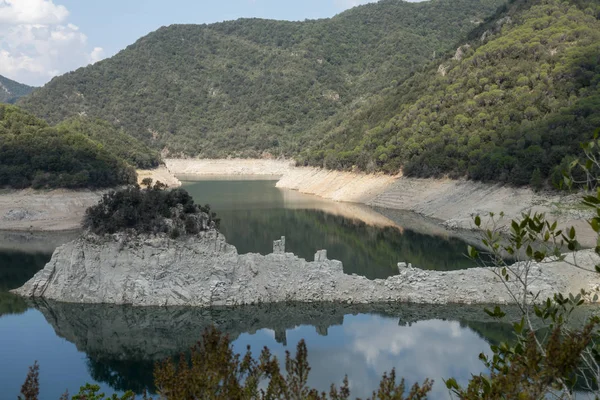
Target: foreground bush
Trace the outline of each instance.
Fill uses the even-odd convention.
[[[209,328],[194,348],[189,359],[183,355],[177,363],[170,359],[158,364],[155,369],[155,382],[158,389],[158,399],[181,400],[201,399],[212,400],[328,400],[347,400],[351,398],[347,377],[340,388],[331,385],[329,393],[321,392],[307,385],[310,370],[307,348],[303,340],[298,343],[295,359],[287,351],[285,362],[285,377],[281,372],[279,361],[270,352],[268,348],[264,348],[258,359],[254,358],[249,349],[243,357],[234,352],[229,337],[221,334],[214,328]],[[416,384],[407,392],[404,380],[397,383],[395,372],[384,374],[377,390],[373,392],[372,400],[423,400],[431,390],[433,382],[427,379],[422,385]],[[22,389],[23,397],[19,400],[38,400],[40,390],[39,383],[39,367],[36,362],[31,368]],[[105,394],[99,392],[99,386],[89,384],[80,388],[80,393],[74,396],[72,400],[99,400],[105,398]],[[135,400],[134,393],[129,392],[121,397],[114,395],[107,399],[120,400]],[[60,400],[68,400],[70,396],[66,392]],[[141,397],[147,400],[149,396],[145,394]]]

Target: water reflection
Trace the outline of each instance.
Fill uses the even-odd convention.
[[[312,369],[310,384],[325,391],[331,383],[340,384],[344,376],[348,374],[355,396],[365,396],[376,387],[383,372],[396,368],[399,376],[404,376],[410,384],[428,377],[438,380],[453,376],[465,382],[473,372],[484,371],[477,355],[489,348],[486,338],[470,328],[470,324],[486,323],[487,331],[508,332],[503,325],[492,321],[477,306],[376,305],[288,304],[207,309],[187,308],[139,308],[118,306],[65,304],[41,301],[35,304],[59,337],[66,339],[87,355],[87,366],[90,376],[96,381],[104,382],[116,390],[133,389],[139,393],[144,389],[152,390],[152,369],[155,361],[188,351],[207,327],[214,325],[233,339],[236,351],[243,352],[248,344],[257,355],[265,344],[282,360],[286,350],[293,350],[300,339],[306,339]],[[442,385],[436,385],[436,397],[445,397],[446,392]]]
[[[0,292],[3,292],[20,287],[37,272],[44,267],[51,257],[51,253],[37,252],[26,253],[21,251],[8,250],[4,251],[0,251]]]
[[[185,352],[196,342],[205,328],[213,324],[231,336],[239,353],[249,344],[257,355],[265,344],[282,360],[287,349],[293,351],[299,339],[306,339],[312,368],[310,384],[325,391],[331,383],[340,384],[345,373],[349,375],[354,396],[366,397],[377,384],[383,372],[394,367],[411,384],[429,377],[437,380],[434,397],[447,398],[441,379],[453,376],[463,381],[483,369],[477,354],[490,348],[487,342],[506,341],[511,332],[510,326],[491,321],[479,306],[377,305],[285,304],[224,309],[170,308],[137,308],[100,305],[79,305],[44,302],[30,303],[4,292],[20,286],[46,264],[54,247],[69,240],[64,235],[51,236],[49,241],[30,234],[0,236],[0,384],[6,397],[16,397],[29,366],[38,359],[41,367],[42,400],[58,398],[67,388],[74,394],[84,382],[98,382],[104,392],[152,389],[152,369],[156,361]],[[327,248],[331,257],[342,260],[348,273],[355,272],[373,278],[395,274],[397,261],[407,261],[423,268],[452,269],[472,266],[463,256],[466,243],[448,237],[433,224],[424,224],[414,215],[384,215],[365,206],[336,203],[275,188],[275,181],[214,181],[186,183],[186,187],[199,202],[212,204],[223,220],[222,231],[241,252],[270,253],[273,239],[283,235],[287,237],[288,249],[310,260],[316,249]]]
[[[311,261],[316,250],[326,248],[330,258],[342,260],[346,273],[356,273],[373,279],[384,278],[397,273],[396,263],[405,261],[424,269],[450,270],[473,267],[473,263],[464,256],[467,244],[458,239],[439,234],[441,229],[434,230],[435,234],[430,233],[432,224],[426,225],[428,230],[424,233],[414,230],[417,224],[413,224],[410,229],[405,229],[390,219],[365,206],[355,204],[337,203],[287,190],[281,190],[275,187],[275,181],[207,181],[187,182],[183,185],[198,202],[211,204],[221,218],[221,230],[231,244],[235,245],[240,253],[257,252],[264,254],[272,252],[272,240],[285,235],[287,249]],[[360,216],[351,219],[348,215]]]

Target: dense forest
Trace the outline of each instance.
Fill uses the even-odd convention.
[[[329,19],[295,22],[249,19],[206,25],[173,25],[149,34],[111,58],[56,78],[20,102],[23,107],[54,124],[81,113],[106,120],[161,150],[168,149],[172,155],[197,155],[209,157],[222,157],[227,155],[260,156],[263,152],[292,154],[301,135],[315,124],[328,118],[349,106],[363,103],[369,95],[402,80],[429,60],[437,58],[496,10],[505,0],[434,0],[421,3],[410,3],[398,0],[385,0],[352,9]]]
[[[135,169],[106,150],[103,146],[77,131],[50,127],[47,123],[14,106],[0,104],[0,187],[24,188],[31,187],[39,189],[60,187],[69,188],[81,188],[86,187],[99,188],[116,186],[122,184],[136,183]]]
[[[90,118],[83,116],[77,116],[62,122],[55,127],[62,132],[79,132],[99,143],[108,151],[113,155],[128,162],[131,165],[143,169],[157,168],[161,161],[159,153],[155,150],[150,149],[147,145],[124,132],[123,129],[119,129],[107,122],[97,118]]]
[[[600,6],[594,1],[561,1],[557,0],[517,1],[499,10],[497,14],[471,33],[471,39],[459,48],[455,54],[442,62],[436,61],[392,89],[385,91],[373,102],[341,114],[307,134],[305,141],[297,150],[302,152],[301,162],[338,169],[350,169],[355,166],[368,171],[379,170],[394,173],[402,169],[406,175],[429,177],[447,174],[453,177],[467,176],[472,179],[507,182],[520,185],[538,182],[548,175],[555,181],[561,178],[560,170],[580,151],[579,144],[589,138],[600,124]]]
[[[169,155],[210,157],[283,155],[296,158],[299,164],[346,170],[379,171],[424,177],[444,176],[540,186],[547,180],[556,183],[566,165],[580,153],[580,146],[600,125],[600,5],[596,0],[435,0],[419,3],[384,0],[346,11],[330,19],[299,22],[246,19],[209,25],[173,25],[149,34],[114,57],[57,78],[19,102],[23,107],[55,124],[78,115],[88,115],[87,124],[99,117],[109,121],[90,131],[109,132],[109,123],[117,127],[110,134],[91,137],[116,137],[112,149],[131,147],[136,154],[118,154],[136,165],[154,165],[156,155],[144,147],[124,146],[126,133]],[[82,126],[77,119],[62,124]]]
[[[0,75],[0,103],[15,103],[19,98],[27,95],[31,93],[35,88],[27,85],[16,82],[5,77]]]

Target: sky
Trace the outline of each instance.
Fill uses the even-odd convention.
[[[210,23],[246,17],[254,17],[291,20],[300,20],[330,17],[348,8],[374,1],[367,0],[166,0],[0,0],[0,75],[29,85],[40,86],[48,82],[51,78],[90,64],[115,54],[141,37],[162,26],[178,23]]]

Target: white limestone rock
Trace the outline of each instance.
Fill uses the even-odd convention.
[[[451,303],[506,303],[511,301],[504,285],[489,269],[484,268],[456,271],[425,271],[408,265],[395,276],[385,279],[370,280],[364,277],[344,274],[341,261],[328,260],[326,250],[316,252],[315,261],[309,262],[285,251],[284,238],[275,248],[277,253],[267,255],[251,254],[239,255],[235,247],[227,243],[224,237],[214,230],[174,240],[164,235],[109,235],[101,237],[87,234],[56,249],[50,262],[28,282],[14,292],[26,297],[39,297],[68,303],[91,303],[124,304],[139,306],[195,306],[202,307],[285,302],[334,302],[347,303],[408,302],[442,304]],[[558,267],[548,268],[535,265],[533,269],[533,289],[541,292],[540,299],[572,288]]]

